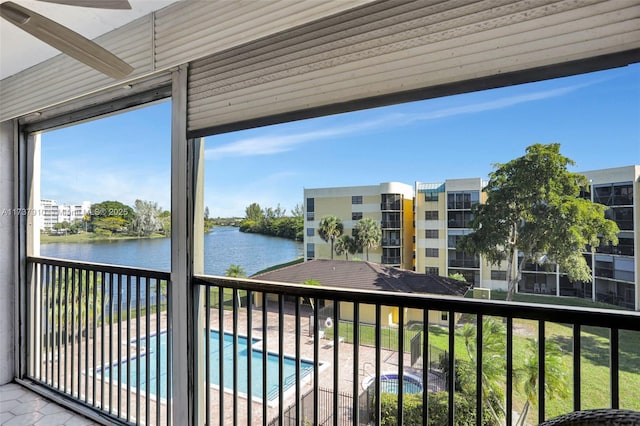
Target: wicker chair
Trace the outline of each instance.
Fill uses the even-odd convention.
[[[640,412],[616,409],[594,409],[592,410],[576,411],[550,419],[540,424],[539,426],[630,426],[640,426]]]

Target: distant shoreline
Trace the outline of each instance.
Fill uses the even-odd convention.
[[[57,243],[81,243],[104,242],[148,239],[165,238],[169,237],[162,234],[153,234],[149,236],[118,235],[114,236],[102,236],[89,232],[76,234],[56,235],[40,234],[40,244]]]

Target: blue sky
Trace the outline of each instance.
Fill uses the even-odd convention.
[[[245,207],[256,201],[263,207],[280,205],[289,210],[302,201],[304,188],[377,184],[383,182],[440,182],[451,178],[486,177],[496,163],[506,162],[524,154],[526,146],[536,143],[560,142],[562,153],[577,162],[572,170],[577,171],[640,164],[640,63],[628,67],[540,82],[330,116],[208,137],[205,146],[205,202],[212,216],[243,216]],[[170,103],[165,102],[126,113],[45,133],[42,137],[42,197],[55,199],[60,203],[97,202],[112,198],[132,205],[135,199],[153,200],[166,209],[170,208]]]

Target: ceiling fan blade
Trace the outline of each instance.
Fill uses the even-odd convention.
[[[5,2],[0,5],[0,15],[7,20],[37,38],[81,62],[115,79],[123,78],[133,71],[132,67],[107,50],[77,33],[37,13],[11,2]]]
[[[131,5],[130,5],[128,0],[39,0],[41,1],[65,5],[84,7],[100,8],[105,9],[131,9]]]

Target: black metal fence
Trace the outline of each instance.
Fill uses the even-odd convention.
[[[170,308],[166,302],[170,297],[169,273],[140,269],[45,258],[29,258],[28,321],[28,377],[39,384],[91,408],[107,418],[141,424],[167,424],[170,414],[169,396],[171,391],[170,377],[167,373],[170,356],[166,321]]]
[[[411,352],[412,342],[417,354],[417,334],[422,333],[422,351],[428,353],[427,367],[415,372],[424,389],[431,390],[435,383],[442,392],[438,393],[441,420],[441,424],[455,425],[459,419],[458,403],[464,403],[470,413],[483,413],[487,403],[483,394],[483,376],[486,362],[497,356],[506,362],[501,379],[505,397],[500,402],[507,425],[515,422],[514,409],[523,402],[517,392],[517,370],[522,362],[516,348],[533,341],[526,349],[530,359],[535,359],[536,384],[541,389],[545,389],[548,378],[546,368],[548,345],[539,343],[554,340],[546,331],[548,324],[563,326],[563,344],[572,360],[570,369],[566,372],[569,379],[568,392],[572,396],[562,410],[553,410],[558,414],[584,407],[583,387],[585,360],[580,354],[586,341],[583,331],[590,332],[592,326],[599,327],[602,337],[607,339],[606,352],[610,361],[604,379],[610,384],[604,404],[617,409],[627,399],[620,389],[627,384],[621,380],[621,362],[638,372],[637,361],[632,368],[625,336],[640,331],[640,313],[630,312],[469,299],[388,292],[364,292],[318,286],[294,285],[252,280],[237,280],[221,277],[199,276],[194,279],[194,285],[214,291],[245,291],[256,296],[255,300],[272,300],[269,310],[259,306],[233,307],[227,318],[228,330],[235,337],[238,333],[240,319],[262,317],[262,326],[247,327],[249,343],[252,329],[261,330],[253,336],[262,339],[262,347],[269,341],[278,355],[278,371],[282,372],[286,343],[289,353],[299,361],[303,351],[313,364],[307,384],[297,379],[287,397],[284,390],[289,380],[280,372],[275,386],[278,396],[268,405],[262,404],[262,416],[256,416],[255,409],[245,405],[237,398],[206,398],[206,407],[221,407],[217,413],[221,425],[225,423],[225,412],[233,413],[233,417],[267,424],[271,418],[285,419],[285,409],[291,400],[313,399],[318,410],[300,411],[314,426],[332,419],[358,426],[365,418],[352,400],[349,409],[343,410],[340,394],[320,391],[320,384],[330,384],[332,389],[350,389],[353,396],[362,395],[363,365],[371,362],[372,390],[373,394],[384,394],[381,377],[389,372],[408,371],[410,360],[398,355]],[[458,314],[464,314],[474,341],[484,341],[484,320],[494,317],[504,326],[503,347],[498,354],[481,344],[466,348],[461,354],[456,351],[462,330]],[[475,362],[463,373],[475,384],[466,386],[465,395],[441,371],[458,371],[458,358],[472,351]],[[382,307],[397,308],[398,324],[405,324],[405,312],[410,309],[419,310],[422,321],[411,326],[383,328]],[[546,392],[538,392],[527,422],[541,422],[550,416],[546,403],[556,398]],[[420,414],[414,408],[407,415],[418,416],[424,421],[433,419],[428,396],[432,392],[421,392]],[[447,312],[448,322],[440,331],[429,327],[429,314],[433,312]],[[361,306],[374,307],[375,324],[362,324]],[[325,326],[323,339],[303,333],[302,322],[316,330]],[[313,300],[312,325],[306,320],[311,313],[301,310],[303,300]],[[370,406],[373,418],[380,418],[382,407],[379,400]],[[224,366],[234,372],[255,367],[248,363]],[[525,322],[530,329],[530,335],[523,339],[518,333]],[[321,372],[321,359],[328,360],[332,371]],[[397,407],[404,407],[404,392],[397,392]],[[397,424],[405,423],[404,410],[397,410]],[[347,310],[352,322],[341,321],[341,309]],[[327,334],[337,328],[344,343]],[[405,377],[398,375],[398,389],[404,389]],[[284,298],[293,298],[296,302],[285,309]],[[483,416],[473,415],[475,424],[483,425]],[[437,341],[445,350],[428,349]],[[296,363],[296,377],[301,377],[300,363]],[[267,356],[263,352],[258,355],[265,365]],[[321,310],[322,302],[333,308]],[[313,392],[307,394],[305,386],[312,386]],[[223,361],[214,360],[223,371]],[[326,406],[330,413],[319,411]],[[261,387],[269,387],[264,379]],[[220,312],[220,324],[224,318]]]
[[[316,406],[313,389],[303,395],[299,403],[300,407],[299,412],[302,419],[298,420],[298,408],[297,404],[292,404],[284,411],[281,423],[279,417],[273,418],[267,425],[274,426],[280,425],[285,426],[301,426],[313,425],[316,407],[318,411],[318,425],[330,425],[347,426],[352,425],[353,396],[349,393],[339,392],[337,396],[338,406],[334,411],[334,393],[332,389],[319,388],[318,393],[317,406]]]

